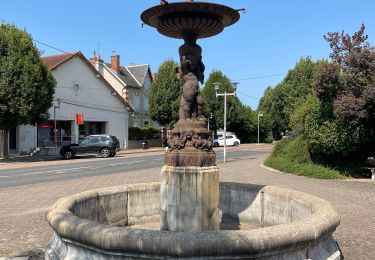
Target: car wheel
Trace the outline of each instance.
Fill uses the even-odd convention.
[[[116,154],[116,152],[114,152],[110,154],[110,157],[114,157]]]
[[[239,142],[235,141],[237,142],[234,142],[234,146],[239,146]]]
[[[102,148],[100,151],[100,156],[104,158],[106,158],[110,156],[111,154],[110,150],[107,148]]]
[[[64,155],[64,158],[68,160],[73,158],[74,156],[73,152],[70,150],[66,151],[65,150],[63,157]]]
[[[214,147],[219,147],[219,143],[215,142],[214,145]]]

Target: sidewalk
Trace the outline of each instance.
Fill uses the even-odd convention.
[[[375,210],[375,184],[371,182],[360,182],[347,180],[343,181],[335,180],[319,180],[272,171],[261,166],[265,157],[260,158],[242,160],[218,164],[220,170],[220,181],[228,181],[277,186],[305,192],[329,201],[340,216],[341,223],[334,235],[340,246],[346,259],[374,259],[375,253],[375,224],[374,220]],[[27,256],[41,254],[44,247],[52,235],[52,231],[45,220],[45,214],[51,205],[60,198],[83,191],[98,188],[122,185],[130,183],[138,183],[159,181],[160,175],[160,168],[153,168],[125,173],[113,174],[40,184],[12,188],[0,189],[0,256]]]

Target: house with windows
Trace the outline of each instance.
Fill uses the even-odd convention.
[[[128,130],[129,114],[133,112],[132,108],[110,83],[98,72],[84,56],[81,52],[74,52],[42,57],[42,60],[51,71],[57,82],[55,90],[53,106],[48,111],[50,116],[45,122],[32,126],[27,126],[23,125],[11,130],[10,139],[10,144],[11,152],[20,153],[26,153],[31,151],[37,147],[44,149],[53,149],[62,145],[70,143],[75,143],[85,136],[93,134],[108,134],[116,136],[119,139],[121,148],[128,148]]]
[[[90,59],[91,63],[96,69],[114,88],[121,97],[133,108],[134,112],[129,117],[129,127],[136,127],[151,126],[158,127],[158,124],[150,119],[148,114],[149,108],[149,94],[152,83],[152,76],[149,64],[138,65],[132,64],[128,66],[121,66],[120,59],[120,55],[111,55],[111,63],[107,63],[100,59],[100,55]]]

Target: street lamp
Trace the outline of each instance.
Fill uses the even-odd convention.
[[[223,96],[224,96],[224,164],[226,161],[226,120],[227,100],[227,96],[235,96],[236,94],[237,85],[240,83],[236,82],[231,82],[232,88],[233,86],[234,92],[232,93],[227,93],[226,91],[223,93],[218,93],[221,83],[213,83],[215,89],[216,95],[216,97]]]
[[[264,116],[263,115],[262,113],[258,113],[258,145],[260,142],[260,127],[259,120],[260,122],[260,117]]]
[[[56,118],[56,108],[60,108],[61,101],[60,99],[56,99],[57,103],[57,105],[54,104],[53,106],[54,112],[54,135],[55,151],[56,156],[57,154],[57,130],[56,125],[57,127]]]

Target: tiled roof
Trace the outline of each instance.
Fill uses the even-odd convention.
[[[56,68],[60,65],[73,57],[77,56],[80,52],[75,52],[71,53],[66,53],[55,55],[50,56],[46,56],[41,58],[43,62],[50,70],[54,70]]]
[[[60,54],[57,55],[47,56],[41,58],[45,65],[51,70],[53,70],[57,68],[57,67],[71,59],[71,58],[76,57],[80,58],[92,71],[95,75],[99,75],[99,80],[100,80],[112,91],[110,92],[116,91],[104,78],[104,77],[100,75],[92,65],[80,51],[77,52]],[[114,96],[119,100],[127,107],[132,111],[134,111],[133,110],[129,104],[122,97],[118,95]]]
[[[126,67],[133,75],[142,86],[143,84],[144,80],[147,75],[149,68],[150,67],[146,64],[142,65],[140,65],[128,66]]]
[[[120,73],[116,75],[128,86],[137,87],[141,87],[129,72],[126,68],[121,66],[120,69]],[[107,67],[113,71],[115,73],[116,73],[112,68],[110,63],[105,63]]]

